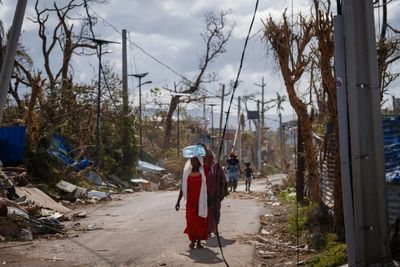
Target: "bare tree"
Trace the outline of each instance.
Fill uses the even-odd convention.
[[[225,23],[227,12],[222,11],[218,15],[210,12],[205,14],[206,24],[206,29],[202,36],[206,46],[204,54],[200,60],[199,71],[193,81],[185,80],[183,81],[185,89],[179,90],[180,93],[186,93],[195,95],[201,91],[201,85],[215,80],[215,75],[212,73],[207,74],[207,69],[209,66],[217,57],[225,52],[225,47],[231,35],[233,26],[229,27],[228,29]],[[165,124],[164,149],[168,148],[170,144],[170,137],[172,129],[172,116],[178,105],[180,96],[176,95],[171,97],[169,109],[166,117]],[[170,91],[178,92],[176,87]]]
[[[374,2],[375,8],[379,9],[378,13],[382,12],[380,30],[379,34],[377,34],[378,38],[377,43],[378,67],[379,83],[381,95],[381,102],[383,99],[384,95],[387,91],[390,84],[397,79],[400,75],[400,73],[395,73],[391,72],[390,67],[394,65],[400,58],[400,37],[399,39],[400,30],[396,28],[388,22],[388,6],[393,0],[375,0]]]
[[[96,46],[83,37],[88,36],[90,31],[88,19],[79,15],[84,6],[87,2],[98,3],[105,2],[102,0],[69,0],[63,3],[54,1],[51,7],[43,6],[42,1],[36,0],[35,7],[35,16],[31,20],[38,25],[38,35],[41,41],[41,50],[43,57],[43,74],[39,76],[46,82],[42,82],[43,94],[46,96],[41,104],[41,115],[42,127],[50,131],[57,130],[62,133],[68,134],[71,129],[78,127],[77,123],[82,120],[72,119],[80,112],[87,112],[87,115],[94,116],[90,106],[83,107],[78,103],[81,93],[73,82],[73,73],[72,60],[74,56],[78,56],[84,54],[94,54]],[[87,138],[92,135],[84,134],[81,136],[72,135],[80,144],[88,141]],[[32,103],[29,105],[34,105],[37,103]]]

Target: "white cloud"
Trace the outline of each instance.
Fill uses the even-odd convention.
[[[227,48],[226,53],[220,56],[210,67],[210,71],[218,71],[220,79],[215,83],[205,86],[210,90],[218,90],[218,83],[227,83],[236,77],[245,38],[249,28],[254,9],[254,1],[242,0],[145,0],[113,0],[104,5],[90,5],[93,10],[108,21],[99,20],[93,29],[98,38],[121,42],[120,30],[127,29],[133,41],[152,55],[178,72],[190,78],[194,77],[198,73],[199,55],[203,54],[204,48],[200,35],[204,30],[204,21],[203,12],[208,11],[218,12],[222,10],[231,10],[227,24],[235,23],[236,27]],[[236,95],[259,92],[260,88],[253,84],[260,83],[263,76],[267,84],[265,95],[266,99],[274,97],[277,91],[281,94],[285,94],[284,83],[273,59],[264,42],[260,40],[261,35],[259,34],[250,39],[247,49],[241,76],[241,83]],[[148,78],[154,82],[150,85],[146,85],[145,91],[152,87],[172,86],[174,82],[178,82],[181,78],[133,46],[129,46],[128,57],[129,72],[149,72]],[[280,19],[283,11],[287,8],[287,15],[303,13],[307,15],[310,11],[311,0],[265,0],[260,2],[252,33],[253,35],[262,28],[261,19],[266,19],[270,15],[275,19]],[[79,81],[89,81],[96,77],[98,59],[94,56],[74,57],[74,63],[75,79]],[[37,25],[25,19],[23,29],[22,41],[36,62],[40,62],[41,54],[40,47],[41,43],[37,35]],[[121,45],[109,45],[106,49],[114,52],[104,55],[104,60],[114,67],[114,71],[120,75],[121,71]],[[3,0],[0,9],[0,18],[4,22],[6,29],[10,27],[16,4],[16,0]],[[393,1],[390,6],[389,19],[395,26],[399,25],[396,15],[400,9],[400,1]],[[33,2],[29,1],[25,17],[32,17],[34,13]],[[132,91],[136,96],[136,79],[130,79],[128,83]],[[51,5],[55,0],[42,0],[43,5]],[[86,15],[83,8],[80,15]],[[290,7],[294,4],[293,11]]]

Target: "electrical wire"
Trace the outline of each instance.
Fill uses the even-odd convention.
[[[246,49],[251,32],[254,22],[258,7],[259,1],[260,0],[256,0],[256,2],[253,15],[247,35],[243,49],[240,61],[239,69],[238,70],[231,97],[226,116],[223,133],[222,132],[221,140],[225,140],[224,139],[226,132],[229,116],[233,100],[234,100],[234,96],[237,88],[243,64]],[[216,231],[218,243],[221,253],[223,259],[226,266],[229,267],[229,265],[226,260],[224,256],[219,234],[218,224],[216,224]],[[220,165],[220,160],[222,152],[223,142],[220,142],[217,165]],[[217,168],[217,178],[218,176],[219,168]]]
[[[98,13],[91,7],[87,4],[85,0],[85,7],[88,18],[90,30],[93,38],[96,38],[93,29],[93,24],[88,10],[90,9],[94,14],[102,20],[104,24],[112,28],[116,33],[122,34],[122,32],[115,26]],[[181,78],[186,81],[190,81],[188,78],[178,72],[173,68],[161,61],[131,40],[131,36],[128,30],[128,42],[134,46],[161,65],[168,69]],[[224,99],[224,101],[229,101],[229,112],[233,105],[237,110],[240,106],[236,103],[233,103],[233,100],[239,100],[235,96],[235,92],[238,86],[239,80],[238,81],[239,76],[237,76],[234,86],[234,88],[231,96],[231,100]],[[221,98],[221,96],[205,88],[202,88],[205,92],[217,98]],[[248,40],[260,32],[258,31],[250,37],[250,36],[246,39],[247,41],[245,45],[247,46]],[[276,122],[280,121],[266,117],[265,119],[271,121]],[[240,68],[238,74],[240,75],[241,70],[243,62],[241,62]],[[107,82],[105,82],[108,90],[111,96],[109,87]],[[111,98],[114,106],[116,107],[115,101]],[[293,0],[292,1],[292,15],[293,13]],[[137,69],[135,61],[134,63],[135,69]],[[241,106],[241,111],[245,110]],[[293,14],[292,16],[292,25],[293,23]],[[249,99],[254,101],[254,99]],[[104,77],[104,72],[103,75]]]
[[[159,64],[172,72],[185,81],[190,82],[190,80],[182,74],[175,70],[174,68],[163,62],[157,58],[140,46],[133,41],[132,42],[131,36],[129,30],[128,33],[128,43],[137,48],[141,51],[146,55],[151,58]],[[94,14],[102,20],[104,24],[110,27],[116,32],[120,34],[122,34],[120,30],[110,22],[107,20],[93,9],[93,8],[86,4],[86,0],[85,1],[85,8],[90,9],[93,13]],[[215,97],[220,99],[221,97],[220,95],[205,88],[202,88],[202,90],[211,95]],[[90,27],[93,38],[95,38],[94,31],[93,33],[92,26],[93,28],[92,23],[89,15],[88,10],[86,12],[88,16],[89,20]],[[260,31],[257,31],[256,33],[249,37],[249,39],[250,39],[257,35]],[[237,110],[239,107],[239,105],[235,103],[232,104]],[[232,94],[233,97],[237,102],[238,98],[234,96],[234,91]],[[266,118],[268,120],[272,121],[277,122],[277,120]],[[137,69],[136,64],[134,61],[135,69],[136,71]],[[238,87],[238,80],[234,83],[237,83],[235,86]],[[225,102],[229,101],[231,104],[231,101],[224,99],[224,103]]]
[[[175,69],[154,56],[143,48],[133,41],[132,42],[131,36],[129,30],[128,33],[128,42],[132,45],[137,48],[146,55],[151,58],[159,64],[172,72],[182,79],[187,82],[191,82],[190,81],[187,77],[175,70]],[[84,5],[89,9],[98,17],[102,20],[104,24],[110,27],[116,32],[120,34],[123,34],[118,30],[116,26],[115,26],[94,10],[88,5]],[[205,88],[201,88],[207,93],[219,98],[222,98],[219,95]],[[251,38],[253,37],[261,31],[256,32]],[[91,20],[89,17],[89,21],[90,25],[92,25]],[[94,34],[91,29],[91,31],[94,39]],[[234,106],[238,107],[238,105],[234,103]],[[136,68],[136,63],[135,65],[135,70]],[[237,100],[237,97],[234,98]],[[223,101],[227,101],[229,100],[225,100]],[[87,13],[88,15],[88,10]]]
[[[297,261],[296,266],[300,265],[300,259],[299,240],[299,202],[298,195],[297,197],[298,192],[296,192],[296,247]],[[293,45],[294,45],[293,39],[294,29],[294,2],[295,1],[291,0],[291,36],[292,34],[291,43],[291,53],[293,53],[294,49]]]
[[[111,101],[116,111],[118,112],[118,108],[116,102],[113,97],[110,88],[101,60],[100,63],[100,69],[101,75],[102,75]],[[93,39],[97,39],[93,29],[93,25],[91,17],[89,13],[89,9],[90,9],[95,13],[91,7],[87,4],[87,0],[84,0],[84,5],[86,14],[88,18],[89,25],[89,29]],[[101,56],[99,47],[97,45],[96,53],[100,61]],[[124,116],[128,116],[133,112],[130,112],[130,114],[124,114]],[[110,24],[114,29],[118,32],[118,30]],[[100,83],[100,80],[97,82]],[[121,35],[123,34],[119,32]],[[98,15],[97,12],[96,15]],[[101,94],[101,89],[100,92]]]

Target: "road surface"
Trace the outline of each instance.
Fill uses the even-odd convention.
[[[225,266],[221,256],[216,237],[212,237],[204,244],[205,248],[190,250],[188,246],[189,242],[187,236],[183,234],[185,223],[185,212],[182,208],[178,213],[174,209],[178,192],[174,191],[162,192],[143,192],[126,195],[117,195],[112,202],[85,207],[88,217],[74,222],[66,222],[67,227],[84,228],[96,226],[94,231],[84,231],[68,230],[68,238],[35,240],[31,243],[12,242],[0,244],[0,262],[7,266],[193,266]],[[254,247],[240,242],[240,236],[259,232],[259,216],[266,213],[263,203],[250,198],[237,198],[234,193],[223,201],[220,233],[223,250],[226,259],[230,266],[252,266]],[[252,185],[252,191],[265,191],[266,180],[257,178]],[[23,246],[8,248],[3,247],[22,244]],[[245,191],[242,183],[237,191]]]

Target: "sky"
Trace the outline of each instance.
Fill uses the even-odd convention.
[[[101,18],[93,29],[97,38],[121,42],[121,29],[127,29],[129,38],[128,49],[128,74],[150,72],[144,81],[151,80],[152,84],[142,85],[142,91],[145,99],[151,87],[172,88],[174,83],[180,81],[180,77],[148,56],[132,44],[132,42],[139,46],[154,57],[189,79],[193,79],[198,71],[199,59],[206,47],[200,35],[205,29],[204,12],[230,11],[230,15],[227,18],[227,25],[235,25],[232,35],[226,47],[226,52],[215,60],[210,67],[209,71],[218,72],[218,81],[205,85],[206,89],[216,94],[220,92],[221,84],[227,84],[236,78],[245,39],[249,28],[255,5],[255,1],[243,0],[111,0],[107,4],[99,5],[90,4],[90,13],[96,12]],[[261,88],[255,84],[260,85],[263,77],[266,84],[265,95],[266,100],[274,98],[277,92],[282,95],[286,93],[281,75],[268,47],[262,39],[262,19],[266,19],[269,15],[278,19],[286,8],[289,14],[309,14],[311,0],[264,0],[259,2],[258,10],[247,49],[238,87],[235,96],[244,96],[255,93],[257,99],[261,99]],[[98,60],[95,55],[75,58],[74,65],[75,81],[89,81],[96,78],[98,69]],[[36,36],[37,26],[25,18],[23,26],[22,41],[35,62],[40,62],[40,39]],[[104,62],[113,67],[114,71],[121,75],[122,57],[122,46],[118,44],[111,44],[103,49],[111,52],[103,56]],[[0,6],[0,18],[3,22],[6,29],[10,27],[17,0],[3,0]],[[138,92],[137,88],[138,80],[132,77],[128,81],[129,92],[131,96],[132,104],[137,104]],[[34,13],[33,5],[35,1],[29,0],[25,16],[32,17]],[[287,101],[284,105],[284,113],[288,116],[294,112]],[[400,10],[400,1],[395,1],[390,10]],[[249,109],[256,110],[256,102],[248,101]],[[276,109],[272,108],[265,114],[276,115]],[[169,96],[167,91],[162,90],[167,104]],[[42,4],[51,5],[54,1],[46,0]],[[219,99],[209,100],[209,103],[220,103]],[[236,103],[232,107],[232,112],[237,112]],[[389,16],[394,17],[395,12],[390,12]],[[58,3],[66,3],[66,0],[59,0]],[[225,112],[229,103],[225,102]],[[391,93],[400,96],[395,90]]]

